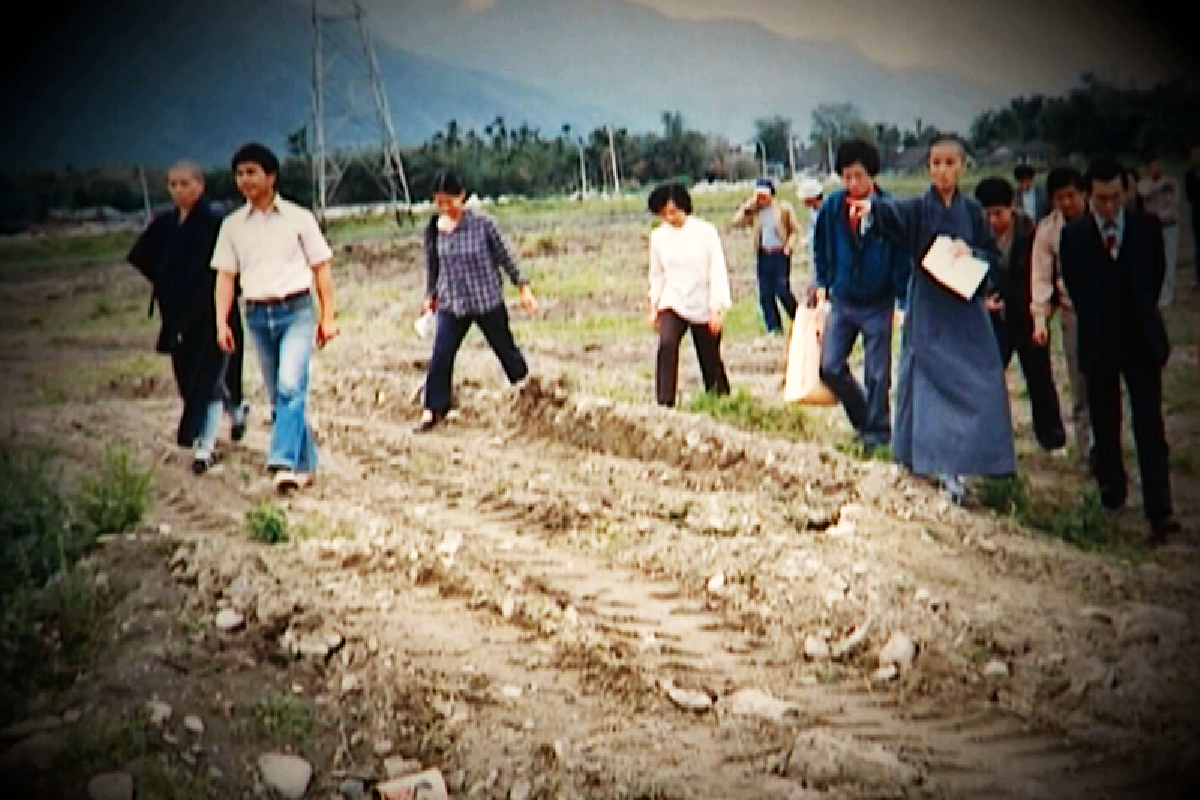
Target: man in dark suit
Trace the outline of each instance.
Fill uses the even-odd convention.
[[[1145,515],[1150,523],[1152,542],[1159,543],[1180,528],[1173,515],[1170,487],[1168,452],[1162,410],[1162,371],[1171,352],[1167,333],[1158,305],[1167,266],[1160,223],[1150,214],[1124,206],[1123,166],[1113,158],[1098,158],[1088,167],[1092,211],[1064,227],[1060,247],[1062,276],[1077,311],[1079,366],[1086,377],[1093,435],[1092,467],[1105,508],[1115,511],[1124,506],[1127,498],[1127,477],[1123,459],[1121,433],[1122,413],[1121,380],[1129,393]]]
[[[1066,437],[1048,345],[1036,343],[1033,338],[1034,327],[1031,310],[1031,276],[1030,271],[1035,225],[1029,215],[1014,206],[1015,188],[1003,177],[994,176],[981,179],[974,194],[982,207],[1000,250],[996,273],[998,288],[996,295],[987,302],[1003,365],[1007,367],[1015,352],[1024,376],[1031,407],[1034,433],[1042,449],[1062,457],[1066,455]]]

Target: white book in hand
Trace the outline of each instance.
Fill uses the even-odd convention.
[[[973,297],[989,271],[987,263],[971,255],[956,256],[953,252],[952,240],[943,234],[936,239],[925,256],[922,263],[926,271],[940,283],[966,300]]]

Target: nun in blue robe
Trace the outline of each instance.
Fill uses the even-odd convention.
[[[1012,476],[1018,471],[1005,370],[983,298],[994,292],[993,273],[999,261],[1000,252],[979,203],[956,188],[948,204],[933,185],[922,196],[901,200],[878,195],[871,204],[870,217],[884,235],[908,248],[913,260],[908,310],[902,330],[896,394],[893,445],[894,459],[915,474],[940,477],[957,485],[960,476]],[[938,282],[922,266],[923,258],[939,235],[964,241],[991,269],[973,298],[966,300]]]

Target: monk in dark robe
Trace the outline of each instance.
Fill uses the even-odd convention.
[[[851,203],[851,219],[866,218],[878,225],[879,233],[909,250],[913,260],[904,330],[902,334],[892,450],[896,461],[918,475],[939,477],[951,501],[962,504],[966,496],[965,476],[1002,477],[1016,475],[1017,463],[1004,367],[988,313],[999,308],[996,271],[1001,254],[979,203],[959,190],[958,181],[964,164],[964,147],[954,136],[944,135],[930,144],[927,163],[932,186],[919,197],[901,200],[883,196]],[[955,254],[973,255],[988,264],[988,275],[970,299],[964,299],[934,279],[921,265],[933,242],[941,235],[950,238]]]
[[[204,194],[203,172],[192,162],[179,162],[168,172],[168,186],[175,208],[157,216],[135,242],[126,259],[150,281],[153,288],[151,308],[157,303],[162,323],[155,350],[170,355],[178,392],[184,404],[175,439],[179,447],[193,447],[193,470],[197,475],[206,472],[214,463],[216,439],[224,410],[232,417],[232,439],[238,442],[245,434],[248,408],[242,396],[243,328],[236,306],[229,319],[237,343],[232,353],[222,352],[217,341],[216,311],[212,299],[215,289],[216,274],[209,266],[222,219]]]

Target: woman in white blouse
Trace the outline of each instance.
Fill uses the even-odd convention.
[[[731,304],[731,298],[726,263],[719,234],[714,225],[692,215],[692,201],[685,187],[677,183],[659,185],[650,195],[648,203],[650,212],[660,217],[663,223],[651,233],[649,245],[650,319],[659,334],[656,362],[656,399],[660,406],[675,407],[677,396],[679,350],[684,334],[690,331],[707,393],[729,395],[730,386],[720,352],[721,336],[725,315]]]

